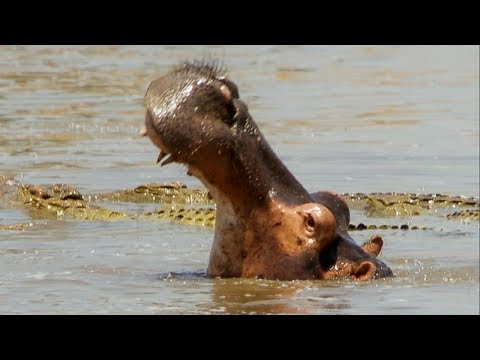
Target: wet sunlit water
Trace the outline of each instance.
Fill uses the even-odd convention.
[[[0,175],[14,176],[19,181],[36,184],[67,183],[86,194],[133,187],[146,182],[181,181],[198,188],[200,181],[185,175],[185,168],[177,164],[161,168],[154,164],[159,151],[145,138],[138,137],[144,118],[143,96],[151,81],[185,58],[217,56],[223,60],[266,138],[288,167],[310,192],[329,189],[339,192],[387,192],[442,193],[479,197],[479,48],[462,46],[209,46],[101,46],[79,47],[35,46],[0,46]],[[24,211],[0,207],[0,224],[32,221],[33,227],[24,232],[0,231],[0,313],[203,314],[283,313],[320,314],[479,314],[479,222],[466,223],[432,215],[409,218],[371,218],[359,210],[352,210],[352,223],[409,223],[432,227],[427,231],[381,230],[385,245],[379,258],[390,265],[397,277],[364,283],[345,281],[301,281],[285,282],[248,279],[208,279],[204,277],[213,235],[213,229],[137,220],[118,222],[31,219]],[[374,231],[352,233],[359,243],[374,235]]]

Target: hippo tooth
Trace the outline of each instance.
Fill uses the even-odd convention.
[[[164,162],[160,164],[160,166],[164,166],[170,163],[175,162],[175,161],[171,155],[164,161],[162,161]]]
[[[167,154],[168,156],[168,154],[162,151],[161,151],[158,156],[157,161],[157,165]]]

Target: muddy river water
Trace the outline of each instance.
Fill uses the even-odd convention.
[[[36,184],[68,183],[84,194],[106,192],[152,182],[181,181],[191,187],[201,187],[199,180],[185,175],[185,167],[175,164],[160,168],[155,162],[159,151],[149,140],[138,136],[144,117],[143,97],[150,82],[184,59],[218,57],[224,62],[266,139],[299,181],[311,192],[328,189],[338,192],[399,192],[479,196],[479,47],[464,46],[0,46],[0,176],[11,176],[22,182]],[[386,230],[354,232],[353,236],[359,243],[379,232],[386,243],[379,257],[391,267],[396,277],[359,283],[351,281],[272,281],[252,279],[209,279],[204,277],[213,236],[213,228],[172,223],[135,220],[117,222],[44,219],[33,219],[23,210],[0,205],[0,225],[30,221],[35,225],[24,231],[0,230],[0,314],[479,314],[479,222],[450,219],[435,213],[406,217],[381,218],[370,216],[361,209],[352,209],[352,223],[405,223],[430,227],[424,231]],[[125,208],[139,207],[126,203]]]

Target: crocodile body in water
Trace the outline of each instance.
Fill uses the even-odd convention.
[[[140,185],[132,189],[122,189],[106,193],[83,195],[76,189],[69,185],[64,184],[36,185],[21,183],[10,177],[0,176],[0,208],[22,209],[29,214],[32,219],[68,219],[113,221],[137,219],[167,221],[185,225],[214,226],[216,211],[213,201],[205,188],[191,189],[181,182],[167,183],[153,183]],[[459,196],[379,193],[369,194],[341,194],[350,207],[361,209],[367,213],[384,214],[384,217],[394,217],[400,214],[390,211],[395,207],[399,209],[406,203],[411,205],[410,210],[417,215],[430,213],[441,216],[436,210],[446,208],[451,209],[445,216],[449,220],[479,221],[479,199]],[[113,202],[124,203],[156,203],[162,206],[157,211],[130,213],[109,209],[108,205]],[[349,223],[349,231],[376,229],[381,230],[392,229],[415,230],[428,228],[420,224],[410,225],[405,223],[391,224],[355,224]],[[0,230],[24,230],[30,227],[29,223],[23,224],[0,224]],[[420,204],[411,204],[417,198],[428,199]],[[429,207],[423,206],[425,201]]]

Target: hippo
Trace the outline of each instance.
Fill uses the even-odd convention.
[[[161,150],[156,161],[162,166],[171,163],[181,163],[187,167],[187,174],[197,177],[208,189],[217,206],[215,230],[207,271],[208,277],[251,277],[278,280],[330,279],[348,277],[361,281],[393,275],[391,269],[377,257],[383,246],[383,239],[377,234],[360,246],[347,233],[350,217],[348,205],[338,194],[330,191],[323,191],[310,194],[292,174],[273,151],[250,114],[247,105],[241,100],[238,86],[225,75],[225,71],[215,62],[192,60],[175,66],[165,75],[151,82],[145,94],[145,134]]]

